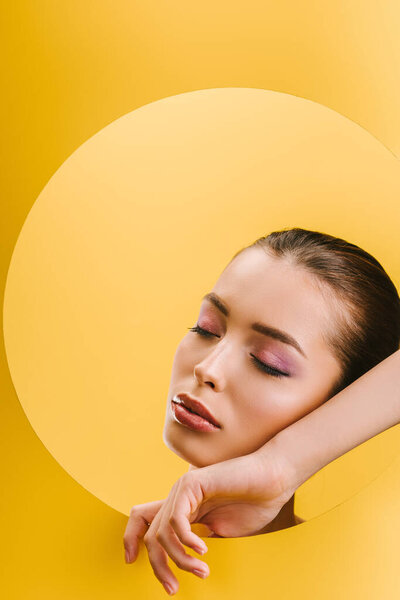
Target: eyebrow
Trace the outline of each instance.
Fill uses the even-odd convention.
[[[262,334],[292,346],[304,357],[307,358],[306,354],[297,341],[291,336],[285,332],[279,329],[257,322],[256,322],[251,325],[251,329],[252,329]],[[226,316],[230,316],[230,312],[227,306],[217,294],[210,292],[205,295],[201,300],[209,300],[220,312]]]

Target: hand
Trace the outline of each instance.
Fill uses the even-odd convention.
[[[201,523],[206,525],[212,533],[210,537],[237,537],[253,535],[263,532],[295,491],[290,487],[283,463],[271,444],[269,453],[264,445],[262,453],[258,452],[189,471],[176,482],[166,500],[154,504],[143,519],[143,507],[151,505],[142,505],[133,508],[133,516],[136,508],[138,517],[131,516],[131,528],[126,537],[128,543],[138,544],[134,537],[147,529],[144,540],[155,575],[169,593],[176,593],[179,585],[167,562],[168,555],[178,567],[202,577],[208,577],[209,571],[207,564],[186,553],[183,544],[201,554],[207,551],[207,547],[202,539],[191,530],[191,523]],[[144,524],[144,519],[151,523],[149,527]]]

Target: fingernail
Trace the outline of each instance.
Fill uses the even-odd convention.
[[[130,561],[130,556],[128,550],[125,550],[125,559],[126,563],[129,563]]]
[[[169,583],[165,582],[163,583],[164,587],[169,595],[172,595],[174,593],[172,588]]]
[[[194,548],[197,553],[202,555],[206,553],[208,549],[208,548],[198,546],[194,546],[196,547]]]
[[[209,575],[205,572],[197,569],[193,569],[193,573],[200,577],[204,579],[205,578]]]

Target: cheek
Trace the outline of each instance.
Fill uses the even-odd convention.
[[[257,415],[260,420],[265,419],[269,424],[273,436],[311,412],[315,408],[320,405],[320,401],[306,394],[300,394],[297,390],[292,393],[283,393],[271,396],[268,403],[263,407],[262,414]]]
[[[226,451],[236,456],[250,453],[258,449],[296,419],[294,413],[293,396],[289,404],[289,393],[282,393],[271,381],[271,386],[262,386],[262,390],[255,386],[247,386],[246,395],[241,397],[239,402],[233,404],[234,409],[231,420],[227,424],[227,430]]]
[[[274,435],[293,422],[298,419],[299,405],[299,397],[278,389],[278,386],[270,385],[267,392],[264,386],[248,388],[237,412],[237,425],[242,431],[251,432],[256,436],[263,435]]]

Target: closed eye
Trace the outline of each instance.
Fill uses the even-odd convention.
[[[258,358],[251,354],[252,361],[256,366],[256,367],[265,372],[273,376],[275,376],[279,378],[289,376],[289,374],[284,372],[282,372],[259,360]]]
[[[195,326],[187,329],[189,329],[189,330],[205,337],[221,337],[217,335],[202,328],[198,325]]]
[[[252,354],[250,354],[253,364],[260,370],[272,376],[280,378],[290,376],[289,374],[278,370],[265,363],[261,361],[255,356]],[[193,332],[198,334],[206,338],[219,337],[218,335],[206,330],[197,325],[187,329]]]

